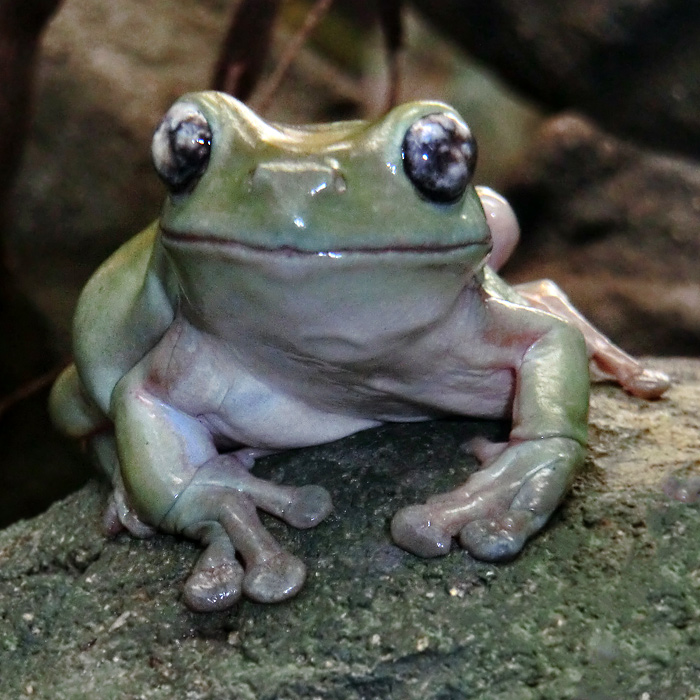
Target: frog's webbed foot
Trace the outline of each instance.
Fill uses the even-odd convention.
[[[305,566],[299,559],[285,551],[262,524],[257,513],[258,508],[276,516],[291,526],[303,529],[313,527],[327,516],[332,506],[327,490],[317,486],[289,487],[276,485],[254,477],[233,455],[220,455],[199,468],[193,480],[179,497],[163,523],[166,529],[199,539],[207,546],[185,586],[184,597],[189,607],[200,612],[228,608],[243,594],[259,602],[277,602],[295,595],[303,585],[306,575]],[[244,566],[239,563],[237,556],[242,559]]]
[[[591,376],[595,380],[613,380],[619,383],[625,391],[635,396],[646,399],[656,399],[662,396],[670,386],[670,379],[665,373],[647,368],[639,361],[625,352],[597,329],[576,309],[563,291],[553,282],[545,279],[514,286],[515,290],[533,306],[553,314],[572,324],[580,330],[584,337],[590,361]]]
[[[435,557],[449,552],[453,537],[458,537],[460,544],[477,558],[489,561],[501,561],[511,559],[520,552],[528,538],[541,529],[562,499],[584,457],[584,448],[573,439],[553,437],[511,444],[460,487],[451,492],[433,497],[425,504],[404,508],[395,515],[391,527],[393,540],[403,548],[422,557]]]

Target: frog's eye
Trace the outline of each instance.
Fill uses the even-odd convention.
[[[438,203],[451,203],[460,198],[471,180],[475,169],[477,154],[476,142],[467,125],[449,113],[434,113],[423,117],[415,122],[407,131],[403,141],[402,152],[403,163],[406,174],[418,191],[429,200]]]
[[[177,103],[168,111],[155,131],[152,143],[152,155],[154,164],[158,174],[172,194],[181,193],[191,189],[206,169],[210,156],[212,133],[205,117],[194,105],[186,103]]]

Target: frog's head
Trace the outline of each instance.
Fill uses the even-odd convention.
[[[476,163],[476,144],[466,124],[450,106],[434,102],[416,102],[397,107],[377,123],[354,121],[295,127],[265,122],[234,98],[221,93],[207,92],[185,96],[169,110],[156,132],[153,143],[154,163],[170,194],[162,215],[162,227],[170,236],[284,252],[338,257],[355,252],[415,252],[454,254],[472,264],[480,262],[489,248],[489,230],[471,181]]]
[[[314,295],[319,296],[319,279],[352,298],[354,293],[377,298],[405,293],[443,294],[441,274],[458,292],[482,265],[491,247],[490,230],[472,180],[476,159],[476,144],[466,124],[452,108],[439,102],[416,102],[397,107],[377,122],[351,121],[309,126],[290,126],[266,122],[234,98],[214,91],[186,95],[169,110],[155,133],[152,150],[156,169],[170,192],[161,215],[162,241],[177,266],[190,299],[202,292],[193,276],[195,267],[203,277],[212,277],[211,264],[235,266],[238,283],[243,284],[244,268],[266,278],[263,288],[245,292],[272,296],[276,278],[293,281],[301,294],[300,279],[315,279]],[[436,288],[419,290],[418,281],[433,277]],[[215,271],[222,285],[223,266]]]

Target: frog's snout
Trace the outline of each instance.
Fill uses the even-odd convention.
[[[294,203],[300,205],[314,197],[341,195],[347,191],[347,183],[339,167],[335,164],[298,161],[274,161],[258,164],[250,174],[250,184],[251,194],[269,197],[288,206]]]

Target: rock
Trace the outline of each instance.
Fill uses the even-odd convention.
[[[546,0],[502,0],[486,3],[475,0],[413,0],[420,11],[466,50],[497,69],[511,84],[555,110],[575,109],[593,117],[609,130],[663,148],[700,157],[700,51],[700,6],[690,2],[659,0],[567,0],[555,4]]]
[[[504,272],[509,281],[524,281],[550,276],[570,295],[575,305],[596,325],[635,354],[661,354],[696,355],[700,346],[700,175],[700,162],[666,156],[619,141],[579,116],[567,115],[547,121],[506,192],[520,219],[522,231],[521,244]]]
[[[692,697],[700,683],[696,652],[700,637],[699,574],[700,509],[667,498],[660,485],[670,473],[680,478],[700,473],[700,361],[664,361],[654,365],[671,373],[677,382],[664,400],[650,404],[627,396],[610,385],[593,391],[590,458],[572,493],[546,529],[515,562],[504,565],[481,564],[458,550],[440,560],[420,560],[394,547],[388,537],[388,518],[398,507],[463,478],[475,465],[459,444],[476,433],[497,437],[504,427],[493,423],[446,422],[383,427],[322,447],[291,452],[263,460],[260,472],[288,482],[321,482],[334,494],[335,513],[315,530],[299,532],[271,523],[278,537],[309,564],[310,578],[298,598],[274,607],[243,602],[227,613],[197,615],[184,608],[177,595],[196,554],[194,546],[166,536],[140,541],[124,536],[107,542],[98,527],[106,490],[94,482],[34,520],[18,523],[0,533],[0,696],[18,699],[104,697],[286,699],[507,699],[619,697]]]

